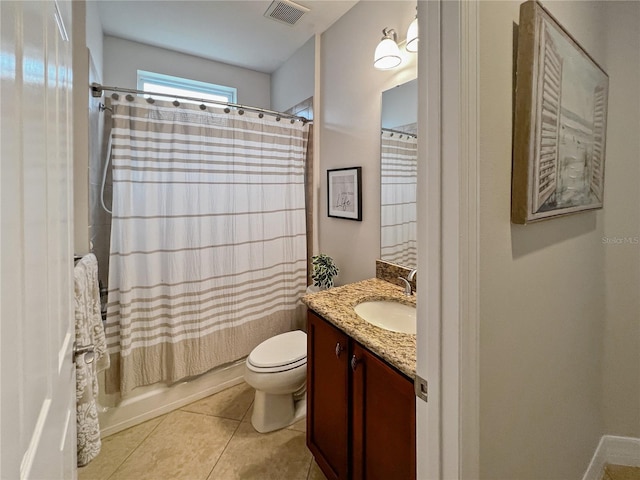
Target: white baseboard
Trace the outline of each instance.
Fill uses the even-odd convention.
[[[640,466],[640,438],[623,437],[606,435],[601,438],[595,453],[589,466],[583,477],[583,480],[601,480],[604,470],[605,463],[628,466]]]
[[[105,408],[105,411],[99,413],[99,420],[101,428],[101,437],[103,438],[177,409],[242,382],[244,374],[244,361],[241,361],[211,372],[189,381],[171,386],[154,386],[141,388],[141,394],[134,395],[120,402],[118,406]]]

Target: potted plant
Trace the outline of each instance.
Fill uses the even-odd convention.
[[[313,286],[320,290],[328,289],[333,287],[333,279],[339,272],[338,268],[331,257],[325,254],[320,254],[312,256],[312,274]]]

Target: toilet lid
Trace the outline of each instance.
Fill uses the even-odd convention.
[[[269,368],[302,363],[306,360],[307,352],[306,333],[300,330],[296,330],[272,337],[264,341],[252,350],[248,358],[249,363],[253,366],[260,368]]]

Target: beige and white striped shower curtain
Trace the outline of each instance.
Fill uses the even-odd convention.
[[[381,256],[383,260],[404,265],[415,266],[417,262],[416,223],[417,154],[417,138],[383,130],[381,138]]]
[[[306,289],[306,253],[304,169],[307,126],[252,113],[224,112],[220,109],[190,105],[176,107],[169,102],[147,103],[143,98],[113,100],[113,207],[109,280],[109,295],[106,333],[113,366],[107,375],[107,390],[127,393],[135,387],[160,382],[172,383],[246,356],[258,343],[273,335],[292,329],[303,310],[299,299]]]

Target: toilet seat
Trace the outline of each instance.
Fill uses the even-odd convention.
[[[281,372],[294,369],[306,365],[307,360],[306,343],[306,335],[303,331],[297,330],[288,332],[269,338],[253,349],[247,359],[246,366],[254,372],[269,373]]]

